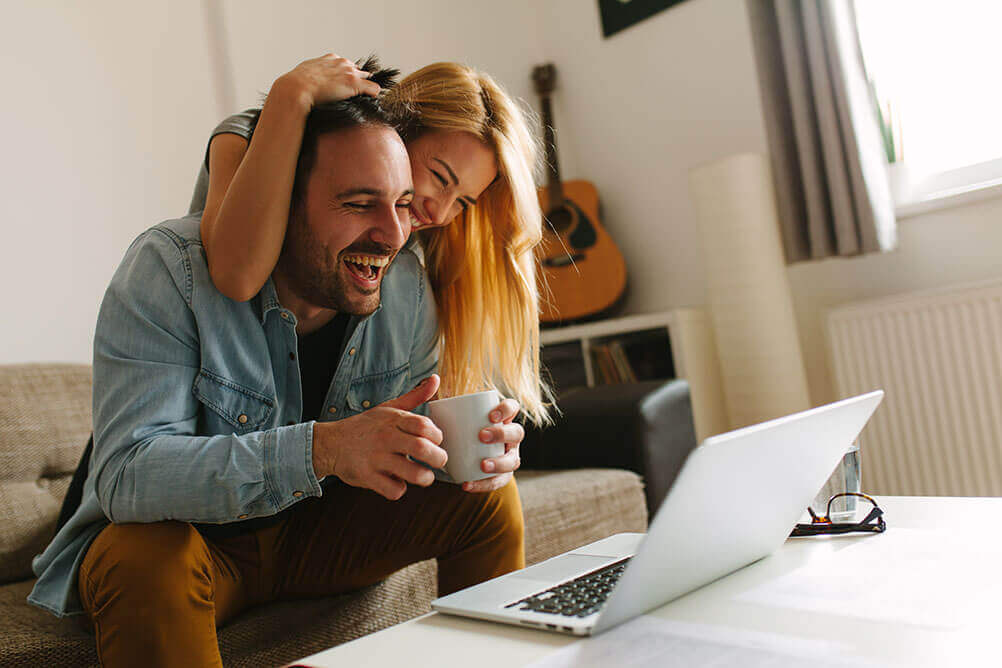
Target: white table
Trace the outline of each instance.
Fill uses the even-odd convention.
[[[649,613],[659,618],[751,631],[778,633],[805,639],[835,639],[852,647],[852,653],[884,663],[906,666],[1002,666],[1002,602],[973,624],[953,631],[762,605],[734,600],[741,593],[869,537],[858,535],[792,539],[773,555]],[[414,666],[504,668],[527,665],[569,644],[583,641],[567,636],[432,613],[300,660],[307,665],[410,668]],[[878,501],[885,511],[890,533],[896,528],[942,529],[961,528],[975,531],[1002,546],[998,531],[1002,508],[1002,498],[880,497]]]

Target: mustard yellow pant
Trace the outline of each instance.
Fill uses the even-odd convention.
[[[112,524],[105,528],[89,547],[79,571],[79,593],[95,633],[99,658],[104,666],[222,666],[215,630],[246,608],[266,601],[324,596],[351,591],[379,581],[404,566],[433,557],[438,559],[439,594],[447,594],[524,566],[523,519],[515,481],[496,492],[481,494],[464,493],[458,486],[437,482],[428,488],[411,486],[401,500],[391,502],[370,491],[339,484],[325,491],[322,497],[303,500],[276,526],[222,540],[206,540],[191,524],[171,521],[148,524]]]

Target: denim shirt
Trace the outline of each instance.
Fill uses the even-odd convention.
[[[312,422],[301,423],[302,400],[294,315],[280,304],[271,279],[253,300],[240,304],[222,295],[211,282],[199,233],[199,214],[153,226],[132,242],[102,301],[95,335],[93,413],[95,445],[79,508],[32,564],[38,579],[28,601],[61,616],[82,613],[76,574],[89,544],[108,523],[179,521],[203,523],[226,523],[272,515],[303,499],[323,494],[312,465]],[[344,419],[406,392],[437,369],[437,316],[428,280],[415,254],[406,248],[399,253],[382,280],[380,307],[370,316],[350,318],[342,357],[323,405],[323,419]]]

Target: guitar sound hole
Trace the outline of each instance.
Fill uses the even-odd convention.
[[[552,210],[546,214],[546,219],[556,233],[561,234],[568,230],[573,225],[573,215],[571,211],[566,208],[562,207],[557,209]]]

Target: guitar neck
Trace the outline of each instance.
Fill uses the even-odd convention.
[[[561,182],[557,155],[554,125],[551,103],[549,95],[542,95],[541,100],[542,116],[547,177],[548,211],[552,211],[562,205],[564,201],[564,196]]]

